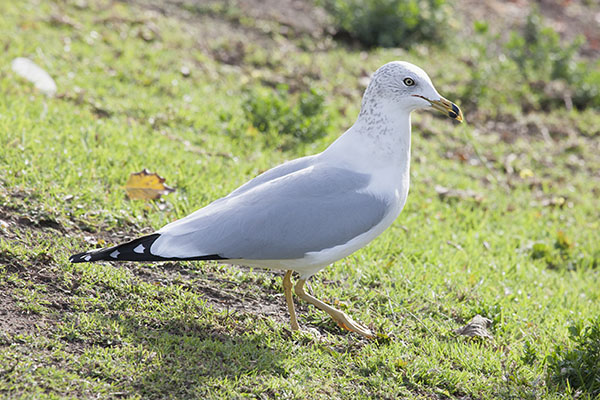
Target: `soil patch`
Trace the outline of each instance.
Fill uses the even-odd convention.
[[[546,19],[547,24],[560,33],[564,40],[570,42],[580,35],[584,36],[587,40],[583,47],[583,51],[586,56],[593,57],[600,57],[600,5],[593,6],[591,2],[587,2],[583,0],[565,1],[543,0],[532,1],[528,0],[513,0],[509,1],[497,0],[465,0],[454,4],[465,17],[468,26],[472,26],[473,21],[484,20],[492,22],[492,28],[499,32],[507,32],[512,29],[518,29],[523,25],[533,5],[537,6],[541,15]]]
[[[309,0],[227,0],[164,0],[160,2],[148,0],[126,0],[142,8],[156,11],[162,14],[187,20],[193,20],[206,16],[226,22],[233,27],[239,28],[243,26],[262,34],[269,34],[269,28],[259,24],[253,28],[240,22],[248,18],[258,21],[264,21],[273,22],[281,26],[278,33],[285,35],[289,34],[296,35],[304,34],[316,37],[320,37],[329,30],[330,21],[326,12]]]
[[[267,277],[260,280],[272,282],[266,287],[255,282],[238,283],[224,279],[209,266],[202,272],[186,268],[185,264],[170,262],[149,265],[129,262],[119,264],[117,268],[129,268],[138,279],[153,283],[171,284],[175,282],[201,295],[209,305],[217,310],[272,318],[282,323],[290,323],[281,283],[283,272],[263,271]],[[67,312],[70,308],[70,295],[77,287],[67,287],[54,255],[46,251],[37,253],[33,252],[26,255],[7,252],[0,254],[0,263],[7,274],[16,274],[18,281],[5,281],[0,287],[0,332],[10,336],[26,333],[33,334],[41,325],[45,330],[51,322],[53,312],[43,314],[25,313],[16,300],[15,291],[27,287],[42,289],[44,299],[48,301],[47,307],[60,312]],[[77,229],[78,221],[70,226],[60,219],[44,213],[41,220],[31,216],[27,209],[15,208],[0,205],[0,235],[10,242],[21,245],[33,241],[39,243],[51,243],[54,235],[69,235],[80,238],[91,248],[130,240],[139,235],[120,231],[105,231],[94,233],[84,232]],[[17,204],[19,194],[11,196]],[[76,278],[71,284],[77,286]]]
[[[182,264],[170,262],[160,264],[156,264],[154,268],[143,265],[130,265],[132,272],[139,278],[147,282],[156,283],[166,281],[174,281],[199,294],[214,308],[219,311],[233,312],[251,314],[258,316],[270,317],[284,324],[289,324],[289,317],[282,286],[283,271],[265,271],[259,273],[264,274],[271,280],[270,287],[266,288],[258,283],[249,282],[239,283],[227,280],[210,271],[199,272],[185,268]],[[250,271],[249,267],[241,266],[234,266],[234,268]],[[296,304],[298,310],[306,310],[305,306]]]

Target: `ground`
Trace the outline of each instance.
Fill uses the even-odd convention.
[[[0,4],[0,61],[0,276],[0,396],[11,398],[411,398],[434,399],[593,398],[593,391],[556,385],[548,356],[572,346],[568,327],[600,315],[598,196],[600,192],[600,117],[596,108],[572,106],[578,90],[559,80],[517,80],[518,71],[500,60],[508,55],[501,45],[522,26],[533,4],[525,1],[463,1],[453,5],[451,27],[457,38],[441,48],[421,43],[408,49],[368,49],[336,32],[330,15],[310,1],[187,1],[31,0]],[[210,263],[123,263],[69,264],[68,256],[86,249],[111,245],[150,232],[223,195],[259,173],[283,161],[322,150],[354,122],[369,75],[380,65],[394,59],[406,59],[427,69],[439,92],[462,107],[467,123],[459,125],[428,112],[414,114],[411,187],[408,203],[396,223],[370,246],[322,271],[311,280],[313,292],[378,332],[373,341],[341,330],[323,313],[297,301],[302,332],[291,332],[281,285],[282,272]],[[599,53],[598,6],[593,2],[541,2],[538,10],[568,44],[579,34],[586,36],[577,56],[595,68]],[[156,201],[128,200],[123,187],[129,174],[146,168],[160,173],[176,191]],[[59,89],[55,97],[46,97],[10,69],[10,61],[17,57],[29,57],[53,75]],[[272,122],[293,113],[292,126],[319,126],[323,130],[314,141],[290,137],[279,131],[263,132],[251,123],[250,113],[264,115]],[[490,337],[465,338],[457,332],[477,315],[491,319]],[[278,104],[297,103],[312,87],[316,94],[303,100],[318,110],[314,116]],[[487,20],[490,30],[480,33],[473,22]]]

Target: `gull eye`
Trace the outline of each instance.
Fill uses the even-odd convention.
[[[403,82],[406,86],[414,86],[415,83],[413,79],[408,77],[404,79]]]

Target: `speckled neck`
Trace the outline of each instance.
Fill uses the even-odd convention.
[[[383,99],[368,98],[367,92],[360,112],[355,124],[325,151],[334,155],[341,162],[347,160],[349,164],[370,170],[386,168],[392,168],[408,174],[410,159],[410,142],[411,136],[410,111],[399,109],[397,105],[387,102]]]

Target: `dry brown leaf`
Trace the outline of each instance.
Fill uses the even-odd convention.
[[[151,173],[146,169],[144,169],[137,173],[131,173],[125,187],[128,198],[133,199],[154,200],[160,198],[162,194],[167,194],[175,191],[175,189],[169,187],[164,184],[165,179],[155,173]]]
[[[493,337],[487,328],[491,326],[492,322],[491,320],[482,316],[478,314],[466,325],[464,327],[460,328],[455,331],[457,334],[472,337],[492,338]]]

